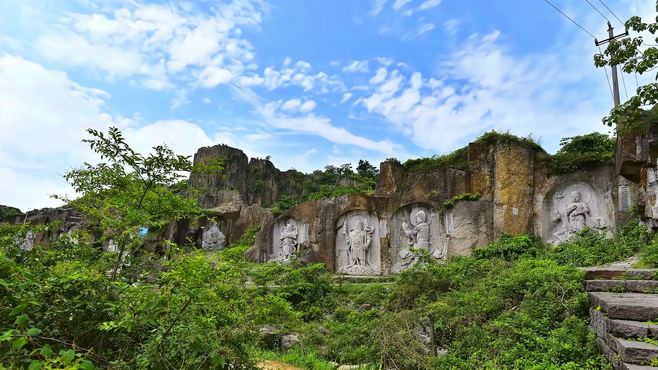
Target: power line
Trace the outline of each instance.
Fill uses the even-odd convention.
[[[609,22],[609,19],[595,7],[594,6],[589,0],[586,0],[589,5],[595,10],[605,19]]]
[[[609,77],[607,73],[607,69],[603,66],[605,74],[606,74],[606,78],[608,83],[611,95],[613,98],[614,101],[614,97]],[[600,46],[598,46],[600,53],[600,55],[603,55],[601,51],[601,50]]]
[[[636,86],[636,88],[639,88],[639,84],[637,76],[637,72],[635,72]]]
[[[625,82],[623,75],[624,74],[622,69],[620,67],[620,69],[622,80],[624,87],[626,98],[628,102],[628,95],[626,87]],[[616,66],[615,67],[616,69]]]
[[[547,0],[545,0],[545,1],[563,15],[589,35],[593,38],[596,39],[591,33],[586,30],[576,22],[572,19],[569,17],[554,5]]]
[[[615,17],[621,24],[625,26],[624,22],[618,17],[616,15],[602,0],[598,0],[602,3],[601,4],[605,6],[608,11],[615,16]]]

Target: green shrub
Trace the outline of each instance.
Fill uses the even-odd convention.
[[[525,235],[517,236],[513,236],[504,232],[498,240],[485,247],[479,248],[472,250],[472,256],[477,259],[482,259],[501,258],[508,261],[521,258],[536,258],[545,254],[546,248],[542,243],[539,237]]]
[[[548,162],[548,171],[549,175],[554,175],[561,174],[577,170],[589,170],[608,165],[614,165],[615,157],[614,153],[616,140],[608,135],[595,132],[590,134],[564,138],[560,141],[561,149],[554,155],[549,157]]]

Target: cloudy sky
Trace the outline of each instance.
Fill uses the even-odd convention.
[[[237,0],[231,1],[65,0],[10,0],[0,5],[0,203],[24,209],[61,205],[47,194],[74,194],[60,175],[85,161],[97,161],[87,146],[81,143],[87,128],[120,127],[131,145],[143,153],[163,141],[180,154],[192,155],[200,147],[223,143],[242,149],[251,157],[271,156],[276,167],[307,172],[332,164],[355,163],[362,158],[376,164],[388,157],[409,158],[448,153],[492,129],[538,138],[549,152],[556,152],[561,137],[608,130],[600,120],[612,108],[612,99],[604,70],[593,67],[594,40],[543,0]],[[605,19],[584,0],[554,0],[550,1],[600,39],[607,38]],[[648,19],[655,16],[655,1],[604,0],[623,21],[636,14]],[[590,0],[622,32],[622,25],[596,0]],[[628,94],[633,94],[637,83],[634,75],[625,75]],[[639,84],[648,82],[647,76],[640,76]]]

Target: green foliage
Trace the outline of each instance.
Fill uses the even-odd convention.
[[[473,194],[469,193],[462,193],[462,194],[455,196],[451,199],[443,203],[442,208],[445,210],[452,209],[457,201],[462,200],[476,201],[480,199],[481,195],[478,193]],[[430,195],[432,195],[431,192]]]
[[[375,179],[379,173],[379,169],[376,167],[370,164],[369,161],[365,160],[359,160],[359,161],[358,165],[356,169],[358,174],[364,178],[368,178]]]
[[[302,183],[302,191],[299,196],[283,195],[274,203],[272,210],[274,216],[278,217],[286,211],[310,199],[315,199],[330,198],[357,193],[374,194],[376,184],[374,171],[377,169],[373,166],[370,166],[368,162],[363,160],[360,162],[361,170],[366,176],[352,171],[351,164],[345,164],[338,167],[330,165],[326,167],[324,171],[315,171],[311,174],[307,175],[305,180]],[[347,185],[343,184],[344,181]]]
[[[247,229],[243,235],[236,242],[229,245],[225,248],[220,251],[221,259],[230,263],[238,263],[244,261],[244,254],[254,243],[257,234],[261,227],[260,225],[256,225]]]
[[[120,263],[126,251],[136,250],[143,242],[137,234],[140,227],[162,227],[170,222],[184,217],[193,218],[202,214],[195,201],[174,194],[170,189],[182,176],[181,171],[187,172],[195,170],[188,157],[174,154],[172,150],[164,145],[153,147],[154,152],[145,157],[131,149],[117,128],[111,127],[107,134],[91,129],[86,130],[95,138],[83,140],[105,161],[94,166],[86,162],[80,167],[65,173],[64,177],[82,197],[75,200],[64,199],[71,205],[87,215],[94,224],[100,225],[99,230],[103,235],[101,240],[113,240],[120,248],[111,277],[116,278]],[[221,170],[221,164],[214,162],[206,166],[196,166],[196,170],[210,171]]]
[[[404,166],[407,170],[421,173],[425,173],[448,168],[452,168],[462,170],[468,170],[468,148],[464,147],[456,150],[452,153],[440,156],[436,155],[429,157],[413,159],[407,160],[404,164]]]
[[[0,219],[10,216],[14,215],[18,215],[22,214],[19,209],[13,207],[1,206],[0,207]]]
[[[653,71],[658,63],[658,48],[651,44],[645,44],[642,36],[623,38],[621,39],[611,40],[603,54],[595,54],[594,59],[596,67],[620,66],[625,73],[637,73],[641,75]],[[636,95],[611,110],[609,115],[603,119],[603,123],[609,126],[613,126],[621,132],[630,132],[642,133],[646,125],[654,125],[657,121],[655,108],[648,111],[641,108],[648,106],[654,107],[658,101],[658,84],[654,82],[637,88]],[[626,28],[638,32],[648,32],[654,35],[658,32],[658,23],[644,23],[639,16],[633,16],[625,24]],[[658,78],[658,73],[654,79]],[[658,11],[658,3],[656,6]]]
[[[427,158],[408,159],[404,164],[405,168],[411,171],[423,173],[450,168],[457,169],[465,171],[469,169],[468,154],[468,147],[463,147],[449,154],[439,156],[437,155]],[[485,133],[473,142],[482,147],[486,147],[494,145],[499,142],[505,143],[514,142],[518,142],[529,146],[539,152],[545,152],[532,136],[524,137],[518,137],[507,132],[498,132],[493,130]]]
[[[614,165],[615,157],[615,144],[616,140],[605,134],[595,132],[590,134],[564,138],[560,141],[561,149],[554,155],[549,157],[548,162],[548,171],[549,175],[554,175],[561,174],[577,170],[588,170],[597,168],[606,165]]]
[[[586,228],[579,232],[569,239],[552,249],[549,257],[561,264],[570,264],[576,266],[592,266],[610,263],[623,260],[633,255],[643,249],[649,238],[649,233],[646,228],[638,222],[634,221],[622,227],[617,236],[613,239],[609,239],[592,229]]]
[[[527,137],[520,137],[509,133],[509,131],[505,132],[499,132],[492,130],[485,133],[474,141],[474,143],[482,147],[486,147],[494,145],[499,142],[506,143],[516,142],[521,143],[527,145],[533,149],[538,152],[544,152],[544,150],[534,138],[530,135]]]
[[[542,244],[540,238],[536,236],[531,236],[523,235],[515,237],[509,234],[503,233],[500,239],[485,247],[477,248],[472,251],[472,256],[476,259],[483,259],[500,258],[507,261],[511,261],[521,258],[536,258],[545,255],[547,250],[546,246]]]
[[[0,229],[3,236],[0,246],[0,351],[0,367],[11,367],[20,363],[30,364],[30,368],[59,369],[88,369],[99,368],[132,369],[216,369],[221,364],[240,369],[254,368],[245,346],[256,341],[256,330],[251,322],[246,292],[242,287],[244,276],[233,264],[209,260],[198,254],[186,255],[176,249],[172,250],[173,259],[158,258],[159,268],[129,280],[122,276],[114,282],[106,272],[112,267],[114,254],[89,247],[83,235],[74,235],[76,242],[59,240],[46,249],[35,247],[29,253],[16,248],[16,243],[4,243],[12,237],[20,236],[24,231],[4,224]]]

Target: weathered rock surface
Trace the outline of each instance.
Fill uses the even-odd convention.
[[[595,307],[600,307],[602,312],[606,313],[609,318],[616,319],[622,319],[640,321],[647,321],[652,320],[658,317],[658,295],[643,294],[637,293],[619,293],[591,292],[589,295],[591,305]]]
[[[285,335],[281,337],[281,349],[285,351],[289,350],[296,345],[301,344],[301,339],[300,339],[298,334],[294,333],[286,335]]]
[[[635,292],[640,293],[651,292],[658,289],[658,280],[586,280],[586,290],[592,292]]]

